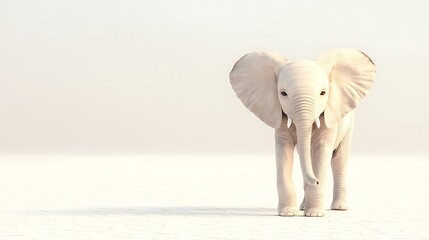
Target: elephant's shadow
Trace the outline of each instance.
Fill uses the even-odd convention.
[[[164,216],[277,216],[276,209],[270,208],[250,208],[228,207],[182,207],[176,206],[178,207],[100,207],[57,209],[42,209],[30,212],[30,214],[41,215],[52,215],[75,216],[107,215],[121,215]]]

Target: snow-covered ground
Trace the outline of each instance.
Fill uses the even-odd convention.
[[[429,239],[429,157],[352,156],[349,171],[349,211],[327,211],[324,218],[290,217],[276,217],[277,194],[274,156],[57,156],[0,156],[0,239],[151,239]],[[297,161],[295,178],[300,198],[302,197],[302,181]],[[330,188],[326,205],[328,209],[332,195]]]

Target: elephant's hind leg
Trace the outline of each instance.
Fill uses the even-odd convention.
[[[347,210],[347,191],[346,174],[349,156],[351,142],[352,130],[351,128],[345,136],[343,140],[338,147],[334,152],[331,164],[333,175],[334,180],[333,195],[333,201],[331,205],[331,210]]]
[[[305,195],[301,203],[299,208],[301,209],[299,210],[305,210]],[[303,180],[304,186],[304,192],[305,192],[308,186],[308,184],[304,181],[306,180]]]

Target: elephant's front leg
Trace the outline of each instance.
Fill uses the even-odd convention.
[[[327,184],[327,173],[330,165],[330,161],[332,156],[333,147],[331,144],[317,143],[312,147],[312,162],[313,170],[315,175],[319,180],[320,184],[316,186],[311,185],[307,185],[305,189],[305,203],[304,212],[305,216],[319,217],[324,216],[325,212],[325,195]]]
[[[278,214],[281,216],[294,216],[298,214],[298,209],[296,199],[296,192],[292,177],[293,160],[294,148],[295,145],[292,143],[285,143],[281,141],[276,143],[276,156],[277,178],[278,202]]]
[[[334,180],[333,199],[331,206],[331,210],[347,210],[347,199],[346,176],[346,169],[348,162],[351,141],[352,129],[350,129],[338,147],[334,152],[331,164],[333,175]]]

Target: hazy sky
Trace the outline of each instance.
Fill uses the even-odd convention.
[[[358,108],[353,148],[355,154],[427,154],[429,138],[429,18],[427,1],[258,1],[254,0],[220,1],[33,1],[1,0],[0,5],[0,153],[12,154],[27,153],[79,154],[83,153],[126,154],[197,154],[201,153],[226,154],[272,154],[274,149],[274,132],[246,109],[236,97],[229,84],[229,73],[235,61],[248,52],[266,50],[277,52],[292,60],[305,58],[313,59],[323,52],[338,47],[359,48],[371,56],[378,68],[378,75],[374,89]]]

